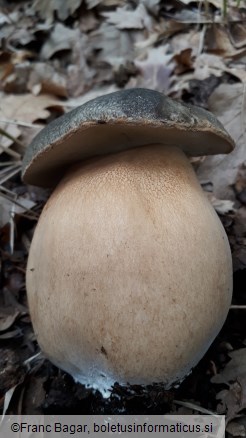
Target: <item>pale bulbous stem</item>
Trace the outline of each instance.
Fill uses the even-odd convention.
[[[40,346],[51,361],[68,372],[77,380],[106,394],[116,381],[122,384],[149,384],[162,381],[167,388],[184,377],[201,358],[223,325],[229,308],[232,290],[232,266],[230,250],[226,235],[218,217],[202,190],[187,157],[179,148],[171,146],[151,145],[81,162],[70,168],[56,188],[43,210],[33,238],[27,268],[27,292],[33,324]]]

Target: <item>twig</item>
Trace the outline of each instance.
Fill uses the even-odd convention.
[[[192,410],[195,410],[204,414],[215,415],[216,415],[216,413],[206,409],[200,406],[198,406],[192,403],[188,402],[181,401],[177,400],[173,400],[173,403],[178,405],[186,407]]]
[[[1,185],[5,182],[7,181],[12,177],[20,172],[21,169],[18,165],[18,168],[16,168],[10,172],[4,177],[0,179],[0,185]]]
[[[242,310],[246,309],[246,305],[231,305],[230,307],[230,311],[232,309],[238,309]]]
[[[0,123],[7,124],[12,124],[24,127],[32,128],[37,129],[45,127],[43,125],[33,124],[17,120],[7,119],[0,118]]]
[[[24,361],[24,365],[29,365],[32,361],[38,359],[36,358],[43,359],[43,357],[41,351],[38,352],[38,353],[30,357]]]
[[[14,253],[14,236],[15,226],[14,222],[15,210],[15,206],[13,203],[11,209],[9,224],[10,222],[10,254],[13,255]]]
[[[204,40],[207,28],[207,26],[205,23],[202,28],[202,30],[200,34],[199,43],[198,52],[198,56],[202,54],[204,46]]]
[[[4,162],[0,162],[0,167],[16,166],[18,165],[21,166],[21,161],[17,162],[10,161],[6,161]]]
[[[1,145],[0,146],[0,153],[3,153],[4,152],[16,159],[19,160],[20,160],[21,156],[20,154],[12,150]]]
[[[14,161],[11,162],[12,164],[8,166],[6,166],[0,170],[0,178],[3,174],[4,175],[9,172],[13,170],[11,169],[16,169],[16,168],[21,166],[21,165],[20,161],[18,164]]]
[[[9,199],[9,197],[3,193],[1,193],[0,196],[1,196],[6,199],[10,202],[11,202],[25,210],[31,213],[29,216],[30,216],[32,220],[33,219],[37,220],[38,219],[38,215],[33,212],[19,202],[14,199]],[[23,216],[27,216],[23,213],[17,213],[20,214]]]
[[[10,190],[5,187],[0,185],[0,191],[1,191],[8,194],[14,198],[15,200],[16,198],[16,193],[14,193]]]
[[[14,137],[5,130],[1,128],[0,129],[0,134],[6,137],[12,141],[18,144],[23,148],[25,148],[25,146],[21,141]],[[5,148],[5,147],[1,145],[0,147],[6,152],[7,152],[7,148]],[[20,158],[20,154],[15,153],[18,157],[19,158]]]

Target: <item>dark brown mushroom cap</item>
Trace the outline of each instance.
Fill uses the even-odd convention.
[[[185,104],[171,99],[156,91],[146,89],[136,88],[116,92],[99,97],[88,102],[53,121],[36,136],[26,151],[23,161],[22,177],[26,183],[48,187],[56,183],[70,164],[99,155],[114,153],[127,149],[154,144],[172,145],[180,147],[187,155],[194,156],[228,153],[233,150],[234,142],[213,114],[201,108]]]

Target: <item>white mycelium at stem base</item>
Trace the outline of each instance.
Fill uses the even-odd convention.
[[[167,387],[184,377],[203,355],[220,329],[226,317],[231,299],[232,285],[231,255],[226,235],[218,217],[203,192],[187,158],[181,150],[174,147],[152,145],[92,159],[71,167],[58,185],[45,206],[36,229],[30,252],[27,271],[27,289],[32,320],[39,344],[47,356],[57,365],[71,374],[77,380],[106,394],[115,381],[121,384],[150,384],[154,382],[164,382]]]

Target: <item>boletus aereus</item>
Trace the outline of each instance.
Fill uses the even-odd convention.
[[[230,305],[232,290],[232,261],[227,237],[216,213],[202,190],[187,156],[229,153],[234,147],[233,141],[218,120],[206,110],[177,102],[156,91],[144,89],[129,89],[99,97],[55,120],[38,134],[27,150],[23,162],[23,180],[28,184],[55,187],[40,217],[31,246],[27,269],[27,293],[33,325],[41,349],[52,362],[69,373],[78,381],[107,395],[114,382],[121,384],[148,384],[162,381],[167,388],[183,378],[202,357],[222,327]]]

